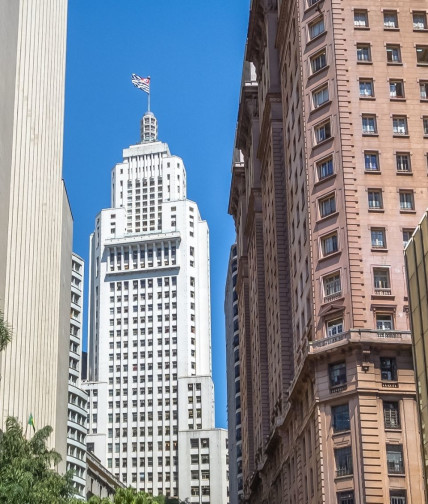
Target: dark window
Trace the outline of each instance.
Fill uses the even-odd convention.
[[[383,401],[384,420],[385,428],[390,429],[395,429],[400,428],[399,406],[399,402],[391,402]]]
[[[390,504],[406,504],[407,502],[406,495],[406,491],[404,490],[391,490],[390,493]]]
[[[397,376],[396,359],[394,358],[381,357],[380,359],[381,371],[381,379],[385,381],[395,381],[397,380]]]
[[[349,475],[353,474],[352,458],[351,447],[347,445],[347,447],[335,449],[336,473],[337,477]]]
[[[338,504],[354,504],[354,492],[352,491],[348,491],[344,492],[341,492],[337,494],[337,495],[338,501],[337,499]]]
[[[332,423],[334,432],[346,431],[350,429],[350,419],[348,403],[343,405],[335,406],[332,407]]]
[[[404,474],[404,466],[402,445],[396,445],[386,444],[387,463],[388,473],[391,474]]]
[[[330,364],[329,367],[330,386],[333,387],[343,384],[346,384],[347,380],[346,375],[346,365],[344,361],[340,363]]]

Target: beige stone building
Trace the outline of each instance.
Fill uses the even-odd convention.
[[[13,330],[13,340],[0,357],[0,429],[8,415],[16,416],[25,426],[31,412],[37,428],[50,424],[55,430],[51,442],[63,456],[63,469],[65,464],[67,425],[67,392],[70,331],[70,300],[72,217],[62,178],[62,151],[63,131],[67,0],[0,0],[0,66],[2,70],[0,86],[0,307]]]
[[[428,2],[320,0],[298,1],[252,0],[250,14],[235,146],[243,156],[243,161],[233,163],[229,212],[233,215],[237,232],[241,394],[244,495],[246,502],[369,504],[380,503],[400,504],[425,502],[404,263],[403,249],[428,201],[427,159],[428,145]]]

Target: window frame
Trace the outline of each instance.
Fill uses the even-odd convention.
[[[368,199],[368,210],[371,211],[382,211],[384,210],[383,199],[383,193],[382,189],[378,188],[369,188],[367,189]],[[370,194],[377,194],[380,196],[379,199],[379,206],[371,206],[370,203]]]
[[[405,100],[406,97],[405,94],[404,80],[402,79],[389,79],[390,96],[390,100]],[[401,86],[402,94],[403,95],[399,96],[396,94],[394,97],[391,93],[391,85],[395,83],[396,84],[400,84]]]
[[[308,42],[311,42],[319,37],[326,32],[325,21],[325,17],[321,14],[314,19],[310,22],[309,22],[307,26],[308,28]],[[323,30],[319,32],[315,35],[312,34],[312,29],[316,26],[321,24],[322,23]]]
[[[358,64],[368,64],[372,63],[371,43],[357,43],[356,46],[356,59]],[[364,54],[364,53],[360,51],[364,51],[362,50],[367,49],[367,59],[363,58],[358,57]]]
[[[421,11],[415,10],[417,11],[412,11],[412,21],[413,31],[418,31],[418,32],[422,31],[426,31],[428,28],[427,19],[427,15],[426,11]],[[421,28],[415,27],[415,16],[419,16],[417,15],[423,16],[424,19],[423,28]]]
[[[394,357],[384,357],[380,356],[380,366],[379,368],[381,376],[381,381],[388,382],[398,382],[398,374],[396,358]],[[390,360],[390,363],[385,362]]]
[[[373,280],[373,286],[374,294],[383,296],[387,295],[391,295],[392,290],[391,285],[391,279],[390,268],[386,266],[373,266],[372,270]]]
[[[346,361],[341,361],[335,362],[328,364],[329,383],[330,389],[343,386],[347,384],[347,372]]]
[[[394,31],[399,30],[398,13],[399,12],[396,10],[387,9],[383,11],[383,26],[384,30],[390,31]],[[386,20],[385,16],[389,14],[393,16],[394,21],[394,25],[389,27],[386,23],[385,25]]]
[[[335,271],[327,274],[322,277],[322,285],[323,303],[326,303],[339,298],[343,295],[342,294],[343,288],[341,280],[341,273],[339,269]],[[335,290],[328,293],[328,291],[333,286]],[[331,282],[327,283],[330,278]],[[339,285],[339,289],[335,288]]]
[[[400,212],[414,212],[415,210],[415,204],[414,191],[411,189],[400,189],[399,192],[399,196]],[[407,200],[406,201],[404,197],[406,197],[409,196],[409,199]]]
[[[338,318],[330,319],[325,321],[325,326],[326,336],[327,338],[334,337],[336,336],[344,333],[344,321],[343,317],[336,317]],[[341,326],[341,331],[340,329],[338,330]]]
[[[418,44],[416,46],[415,45],[417,65],[420,66],[427,66],[428,64],[428,45],[426,44]],[[425,60],[420,60],[418,56],[419,53],[425,54],[426,58]]]
[[[318,209],[319,217],[320,219],[324,219],[330,216],[335,214],[337,211],[336,193],[335,192],[331,192],[318,199]],[[334,203],[334,209],[333,209],[328,213],[323,214],[322,209],[321,211],[323,203],[333,199]],[[332,205],[330,204],[330,205],[332,209]]]
[[[331,119],[328,118],[313,126],[314,138],[314,145],[317,146],[333,138]],[[324,130],[324,138],[319,137],[319,133]]]
[[[363,77],[359,78],[359,98],[362,99],[371,99],[375,98],[374,83],[374,82],[373,78],[370,78]],[[370,94],[365,93],[361,94],[361,85],[364,84],[370,84],[370,88],[371,92]]]
[[[386,229],[383,227],[372,227],[370,228],[371,240],[371,248],[375,250],[385,250],[387,249],[386,236]],[[373,235],[373,233],[379,233],[379,231],[382,235],[382,243],[381,245],[377,244],[374,244]],[[377,238],[375,241],[377,242]]]
[[[332,154],[322,158],[315,162],[316,176],[318,182],[323,181],[326,179],[335,175],[335,166],[333,156]],[[321,173],[320,168],[324,165],[328,166],[326,165],[330,161],[332,162],[327,165],[331,167],[331,173],[327,173],[327,174],[321,177],[320,174]]]
[[[400,151],[395,153],[396,169],[397,174],[412,174],[411,152],[404,152]],[[405,166],[406,162],[402,163],[404,159],[407,159],[407,169],[400,169],[399,166]]]
[[[402,63],[401,46],[398,44],[386,44],[385,47],[387,58],[387,64],[390,65],[401,65]],[[397,51],[396,55],[397,53],[398,59],[394,59],[393,55],[395,50]]]
[[[334,448],[335,468],[336,478],[352,476],[353,474],[353,464],[352,449],[351,445],[341,447]],[[342,467],[338,467],[340,463]]]
[[[377,122],[377,118],[375,114],[362,114],[361,117],[362,135],[365,136],[374,136],[378,135]],[[365,121],[368,121],[369,119],[373,119],[373,127],[374,125],[373,131],[367,130],[369,129],[365,129]],[[367,127],[368,123],[366,123]]]
[[[385,430],[401,430],[400,401],[396,400],[383,400],[383,410],[384,426]]]
[[[355,9],[354,12],[354,18],[353,22],[354,26],[354,29],[369,29],[370,25],[369,24],[368,10],[366,9]],[[364,16],[365,23],[363,24],[356,24],[356,15],[358,15],[359,14],[363,14]]]
[[[400,137],[404,137],[409,136],[409,132],[408,125],[407,116],[403,115],[392,115],[393,129],[393,136]],[[404,132],[400,132],[401,127],[402,126],[398,127],[398,124],[395,124],[396,122],[401,120],[405,121],[404,122]]]
[[[327,82],[316,88],[312,91],[311,96],[311,100],[312,110],[316,110],[318,109],[330,101],[329,91],[329,87],[328,82]],[[327,91],[327,99],[326,99],[322,102],[318,104],[316,104],[315,97],[321,93],[325,92],[323,91]]]
[[[387,443],[386,446],[387,473],[392,475],[397,474],[405,474],[405,468],[403,450],[403,444],[393,444]],[[400,454],[401,458],[399,461],[389,460],[389,454]],[[394,470],[391,470],[393,463],[394,465]],[[398,469],[397,466],[397,461],[398,463]]]
[[[313,55],[309,58],[310,69],[311,71],[311,75],[314,75],[328,67],[327,54],[327,49],[325,46],[324,48],[318,51]],[[323,56],[324,60],[324,64],[318,68],[314,69],[314,62],[317,60]]]
[[[341,433],[351,431],[350,422],[349,403],[343,403],[345,404],[335,405],[331,406],[331,424],[333,433]],[[345,410],[338,415],[342,418],[338,422],[336,417],[338,408],[346,408],[347,416],[342,414]],[[337,425],[340,424],[340,427]]]
[[[320,258],[326,258],[332,256],[340,251],[340,246],[339,239],[338,230],[335,230],[320,237],[319,242]],[[331,251],[327,251],[325,247],[328,239],[332,239],[331,243],[332,247]]]
[[[363,154],[364,156],[364,169],[365,173],[380,173],[381,169],[380,170],[379,153],[378,151],[365,150]],[[375,164],[376,168],[370,168],[373,166],[371,162],[372,160],[373,159],[377,160]],[[370,162],[369,164],[368,162],[368,158]]]

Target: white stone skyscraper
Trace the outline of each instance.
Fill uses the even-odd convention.
[[[111,183],[111,208],[102,210],[96,218],[96,228],[90,239],[88,381],[85,386],[90,396],[88,442],[93,443],[95,455],[125,483],[155,495],[165,494],[200,503],[223,504],[228,502],[227,431],[214,428],[214,394],[211,363],[209,236],[207,223],[202,220],[196,203],[186,198],[186,173],[182,159],[170,153],[168,145],[157,139],[157,119],[148,111],[141,120],[141,142],[123,150],[123,161],[113,168]]]

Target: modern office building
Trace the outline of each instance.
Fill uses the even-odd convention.
[[[237,263],[237,248],[235,243],[231,248],[229,259],[225,291],[225,302],[224,306],[225,318],[227,384],[228,437],[229,457],[229,498],[230,504],[238,504],[243,494],[242,465],[242,449],[240,375],[239,332],[238,307],[238,299],[236,289],[237,274],[238,270]]]
[[[420,421],[425,477],[425,486],[428,493],[428,363],[427,359],[428,353],[428,237],[428,212],[425,213],[408,243],[405,250],[406,267],[408,279],[409,301],[412,326],[413,348],[420,414]]]
[[[426,2],[420,1],[380,3],[324,0],[304,2],[253,0],[251,6],[236,138],[244,162],[234,160],[229,211],[234,217],[237,234],[238,272],[237,279],[241,391],[242,453],[245,502],[253,503],[266,501],[349,504],[425,502],[415,381],[413,373],[409,312],[402,251],[428,201],[427,163],[428,137]]]
[[[67,0],[44,0],[40,2],[25,0],[1,0],[0,5],[0,67],[4,69],[0,85],[0,231],[2,238],[0,245],[0,307],[13,331],[13,338],[0,358],[0,428],[8,415],[13,415],[26,426],[31,413],[37,428],[47,425],[54,427],[50,442],[64,458],[60,470],[65,469],[67,438],[67,403],[70,314],[70,291],[72,240],[72,218],[62,178],[62,164]]]
[[[70,329],[69,378],[68,389],[68,410],[67,433],[67,470],[74,470],[73,484],[76,490],[76,495],[85,498],[86,478],[86,467],[87,401],[87,394],[81,388],[82,337],[83,293],[84,271],[84,260],[73,252],[72,257],[71,296]]]
[[[122,482],[155,495],[165,494],[200,503],[223,504],[227,502],[227,431],[214,428],[214,396],[211,363],[209,240],[207,223],[202,220],[196,203],[186,198],[186,173],[182,159],[171,154],[167,144],[157,139],[157,121],[153,113],[145,113],[141,123],[141,142],[123,150],[123,161],[113,168],[111,182],[111,208],[102,210],[96,218],[95,229],[90,241],[88,368],[88,380],[85,385],[89,398],[89,428],[88,441],[94,444],[94,453]]]

